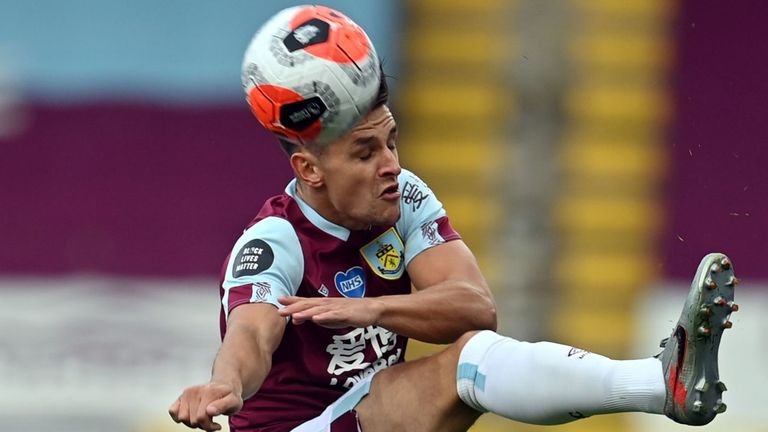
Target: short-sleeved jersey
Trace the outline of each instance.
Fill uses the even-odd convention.
[[[220,323],[223,338],[229,312],[239,305],[247,303],[268,303],[282,309],[277,299],[282,296],[362,298],[411,293],[411,282],[406,269],[412,259],[426,249],[460,237],[451,226],[442,205],[425,183],[409,171],[403,170],[398,178],[401,194],[401,215],[395,225],[375,227],[367,230],[352,231],[326,220],[298,196],[294,179],[282,194],[268,199],[258,214],[235,244],[223,267],[220,289],[222,304]],[[381,327],[328,329],[309,322],[294,326],[289,320],[282,341],[273,355],[272,368],[256,395],[247,400],[239,413],[230,417],[231,429],[240,432],[284,432],[318,415],[358,381],[374,372],[403,361],[407,339]]]

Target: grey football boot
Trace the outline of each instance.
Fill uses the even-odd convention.
[[[721,338],[725,329],[731,328],[730,314],[738,310],[738,306],[734,302],[734,289],[739,281],[734,275],[733,266],[728,257],[720,253],[712,253],[704,257],[699,266],[678,322],[671,336],[663,340],[661,346],[665,348],[658,356],[662,364],[666,388],[666,399],[664,413],[675,422],[692,425],[703,425],[712,421],[716,415],[725,411],[727,406],[722,402],[722,394],[727,388],[719,379],[718,362],[718,350]]]

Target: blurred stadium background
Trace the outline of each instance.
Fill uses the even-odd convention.
[[[768,52],[764,46],[768,5],[756,0],[724,3],[712,0],[425,0],[379,1],[327,0],[367,29],[394,80],[392,104],[402,126],[401,161],[431,183],[492,282],[500,307],[500,331],[520,339],[550,339],[620,358],[652,355],[671,328],[698,260],[710,250],[729,253],[743,282],[736,299],[743,306],[721,352],[728,409],[706,431],[768,431],[768,415],[757,392],[768,384],[766,326],[760,311],[766,309],[768,182],[767,170]],[[183,431],[169,421],[165,410],[185,385],[205,381],[218,344],[217,270],[235,238],[267,197],[280,191],[291,176],[277,146],[251,118],[240,89],[239,62],[252,33],[269,15],[296,1],[190,1],[0,0],[0,337],[0,423],[5,431]],[[687,431],[659,416],[614,415],[580,421],[557,431]],[[543,431],[486,415],[472,431]],[[412,357],[437,348],[413,344]]]

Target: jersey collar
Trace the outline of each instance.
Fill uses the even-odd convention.
[[[350,235],[350,231],[343,227],[333,223],[324,218],[305,202],[299,195],[297,191],[297,182],[295,178],[286,186],[285,193],[292,197],[298,204],[301,211],[308,220],[319,229],[343,241],[347,241]]]

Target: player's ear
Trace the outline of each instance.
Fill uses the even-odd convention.
[[[303,149],[292,154],[290,158],[290,163],[295,174],[298,179],[310,187],[318,187],[323,185],[323,177],[318,165],[318,160],[316,156],[305,149]]]

